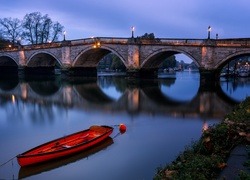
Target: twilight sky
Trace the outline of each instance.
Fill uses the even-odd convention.
[[[66,39],[75,39],[88,38],[92,36],[105,37],[131,37],[131,26],[135,27],[134,36],[140,36],[146,33],[154,33],[157,38],[207,38],[207,29],[209,25],[212,27],[211,38],[215,38],[217,32],[220,38],[225,38],[250,37],[250,0],[17,0],[15,1],[7,0],[1,2],[0,9],[0,18],[11,17],[21,19],[27,14],[33,12],[41,12],[42,15],[48,14],[52,21],[58,21],[65,27],[66,35]]]

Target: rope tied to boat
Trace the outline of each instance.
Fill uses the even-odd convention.
[[[17,157],[15,156],[13,157],[2,164],[1,163],[0,168],[6,164],[11,161],[15,158]]]

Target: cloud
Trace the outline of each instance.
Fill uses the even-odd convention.
[[[1,14],[0,18],[7,17],[14,17],[23,18],[25,14],[37,11],[43,14],[47,14],[51,17],[53,21],[57,21],[64,25],[68,38],[74,39],[95,36],[129,37],[131,34],[131,26],[135,26],[135,36],[140,36],[146,33],[154,33],[156,37],[173,38],[207,38],[207,26],[212,26],[211,38],[215,36],[218,32],[220,38],[241,37],[248,37],[250,26],[247,21],[250,19],[250,13],[248,12],[249,0],[229,0],[225,1],[211,0],[207,1],[195,0],[156,0],[152,1],[138,0],[107,0],[103,1],[99,0],[84,1],[80,0],[50,0],[37,1],[31,0],[22,0],[14,3],[11,1],[3,2],[0,7]]]

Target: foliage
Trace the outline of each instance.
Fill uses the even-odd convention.
[[[163,69],[168,68],[172,68],[176,67],[176,59],[175,55],[173,55],[165,59],[162,63],[162,67]]]
[[[148,33],[150,34],[146,33],[140,37],[141,39],[150,40],[154,40],[155,38],[154,33]]]
[[[106,70],[106,69],[110,70],[114,70],[125,71],[126,70],[126,66],[124,64],[117,55],[116,55],[112,53],[110,53],[101,60],[98,66],[98,70]]]
[[[157,37],[156,39],[154,33],[148,33],[150,34],[146,33],[144,35],[140,36],[137,37],[138,42],[147,41],[161,42],[160,41]]]
[[[126,70],[126,68],[124,64],[119,58],[119,57],[114,54],[112,54],[112,63],[111,68],[114,69],[118,69],[124,71]]]
[[[236,146],[240,144],[248,144],[250,140],[250,96],[246,100],[241,103],[230,113],[226,116],[224,121],[219,124],[210,127],[204,131],[200,140],[194,143],[182,153],[178,157],[175,161],[163,168],[158,168],[154,179],[215,179],[219,171],[226,166],[225,162],[231,150]],[[240,176],[245,177],[250,177],[245,173],[241,171]]]
[[[250,174],[247,173],[243,171],[240,171],[239,178],[242,180],[249,180],[250,178]]]
[[[39,12],[32,12],[34,13],[26,14],[23,19],[24,20],[20,20],[16,18],[12,19],[13,18],[6,18],[0,19],[0,30],[3,34],[3,38],[12,42],[13,44],[19,42],[20,40],[21,39],[29,43],[33,44],[37,44],[57,41],[60,35],[62,35],[63,27],[59,22],[53,22],[50,17],[46,14],[47,15],[43,15]]]
[[[178,67],[179,68],[181,67],[182,69],[186,69],[190,67],[190,68],[195,69],[197,69],[197,67],[195,63],[194,62],[190,63],[192,64],[186,63],[182,60],[180,62],[176,60],[176,56],[174,55],[171,56],[165,59],[162,63],[160,68],[165,69]]]

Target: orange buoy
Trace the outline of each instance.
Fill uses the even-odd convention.
[[[124,124],[120,124],[119,127],[120,131],[126,131],[126,126]]]

